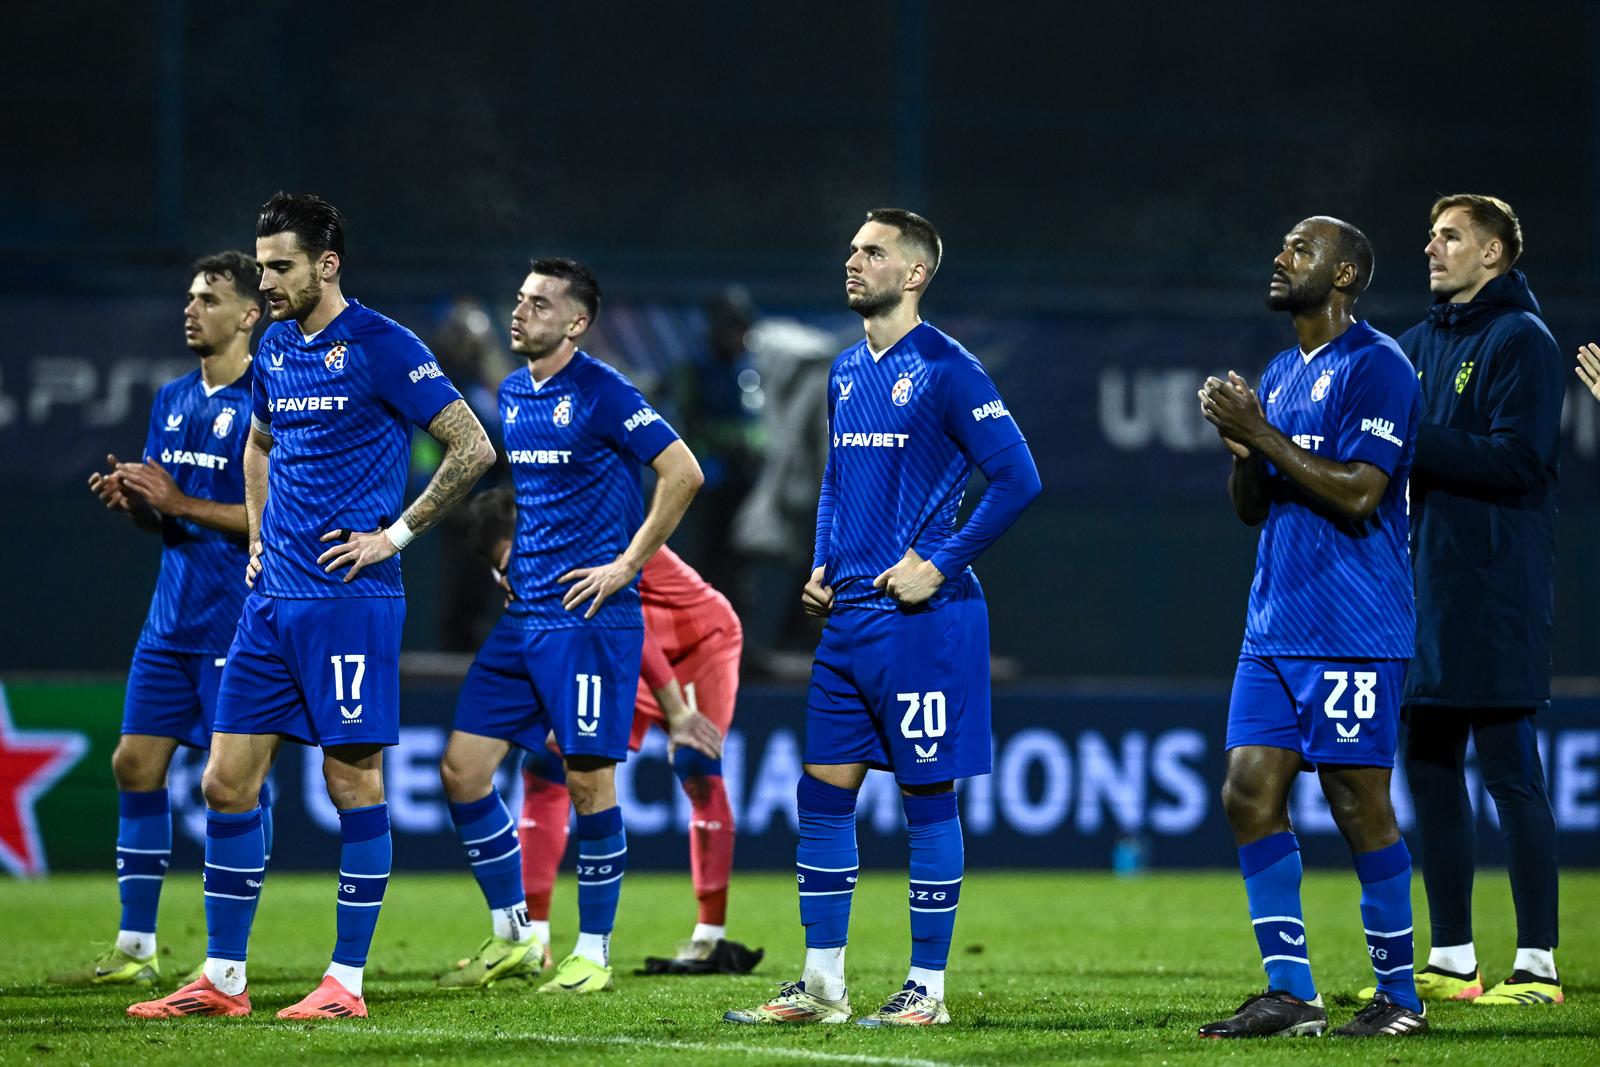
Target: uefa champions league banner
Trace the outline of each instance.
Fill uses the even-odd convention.
[[[960,807],[970,863],[984,867],[1179,868],[1231,866],[1234,848],[1219,803],[1226,687],[1210,683],[1163,691],[1080,687],[1003,689],[994,697],[994,774],[962,783]],[[116,799],[108,765],[120,718],[120,684],[13,682],[0,705],[0,865],[11,875],[41,874],[48,870],[109,870],[114,846]],[[743,692],[723,762],[738,830],[736,866],[746,869],[789,869],[796,837],[794,789],[802,763],[804,693],[798,690],[748,687]],[[406,686],[401,744],[386,754],[385,771],[398,868],[460,870],[462,861],[437,774],[456,694],[451,686]],[[1561,700],[1541,717],[1540,743],[1560,833],[1559,855],[1568,866],[1600,866],[1600,698]],[[681,869],[686,865],[689,810],[669,770],[663,736],[654,732],[643,750],[619,768],[618,790],[625,813],[632,869]],[[325,795],[318,750],[285,744],[273,775],[277,787],[275,869],[332,870],[339,851],[338,821]],[[859,796],[859,830],[864,866],[904,865],[904,824],[898,791],[890,775],[874,771]],[[200,754],[181,750],[172,775],[176,823],[174,869],[198,869],[204,830]],[[1309,863],[1343,867],[1348,857],[1312,774],[1302,774],[1292,798],[1292,816]],[[1491,804],[1474,774],[1468,781],[1479,813],[1479,858],[1488,865],[1504,855]],[[508,762],[497,783],[515,811],[521,787]],[[1404,782],[1397,780],[1394,798],[1403,828],[1413,821]]]
[[[1035,315],[934,317],[983,360],[1030,440],[1047,494],[1092,493],[1097,502],[1220,500],[1221,452],[1214,429],[1202,419],[1195,393],[1208,375],[1235,369],[1253,379],[1291,339],[1283,322],[1248,303],[1213,318],[1164,316],[1076,317]],[[127,297],[98,300],[95,316],[80,315],[79,297],[0,296],[0,320],[8,324],[7,343],[0,351],[0,484],[37,491],[77,488],[109,451],[132,459],[144,441],[150,405],[157,388],[196,365],[182,343],[179,300]],[[588,341],[595,354],[660,377],[704,347],[704,326],[698,308],[615,302]],[[1600,410],[1573,376],[1563,414],[1563,504],[1592,499],[1600,482]],[[372,305],[429,336],[444,304],[390,299],[376,292]],[[801,317],[843,339],[859,335],[859,320],[844,313],[816,313]],[[1553,323],[1558,338],[1589,341],[1600,329]],[[188,279],[175,277],[172,292],[179,293]],[[1405,323],[1375,323],[1381,328],[1404,329]]]

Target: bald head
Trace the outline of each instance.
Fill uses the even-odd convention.
[[[1371,243],[1364,233],[1352,224],[1332,216],[1312,216],[1300,225],[1310,227],[1325,241],[1330,264],[1333,270],[1333,285],[1353,298],[1361,295],[1369,285],[1375,269],[1375,259]],[[1340,275],[1345,264],[1353,269],[1353,275],[1346,281]]]

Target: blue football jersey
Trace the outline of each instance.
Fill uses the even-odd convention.
[[[309,341],[296,321],[277,322],[265,330],[255,361],[253,419],[258,429],[272,436],[267,497],[262,521],[263,569],[255,587],[262,595],[306,599],[346,596],[403,596],[399,555],[363,569],[353,582],[344,582],[348,567],[328,575],[315,560],[332,545],[319,539],[330,530],[372,531],[390,525],[401,513],[410,453],[411,424],[426,427],[442,409],[461,397],[424,344],[410,330],[352,300],[347,308]]]
[[[536,386],[526,365],[509,376],[499,388],[499,410],[516,493],[517,524],[508,577],[515,596],[507,611],[514,624],[530,631],[580,626],[643,627],[637,581],[610,597],[591,620],[582,618],[589,604],[567,612],[561,600],[571,585],[557,580],[572,569],[608,564],[627,548],[644,519],[639,469],[679,437],[624,375],[580,350],[564,368]]]
[[[1255,655],[1407,659],[1414,651],[1414,593],[1408,547],[1408,486],[1422,401],[1415,370],[1392,338],[1359,321],[1308,359],[1296,346],[1278,355],[1264,372],[1258,392],[1269,422],[1309,451],[1334,461],[1370,463],[1389,474],[1389,483],[1373,516],[1359,524],[1335,519],[1297,485],[1268,465],[1270,511],[1261,531],[1243,651]]]
[[[161,529],[163,548],[156,587],[139,640],[141,646],[168,651],[220,655],[228,650],[247,590],[243,577],[248,558],[246,540],[184,519],[164,515]],[[244,374],[234,382],[209,392],[198,369],[162,387],[155,396],[143,456],[167,469],[184,495],[237,505],[244,501],[242,458],[252,392],[252,368],[247,367]]]
[[[875,359],[864,339],[837,357],[830,371],[828,406],[830,448],[825,478],[831,481],[834,504],[832,527],[820,536],[818,565],[826,566],[824,582],[834,588],[835,606],[898,610],[897,604],[871,585],[875,577],[898,562],[909,547],[929,560],[954,533],[957,513],[973,466],[1025,440],[993,383],[976,358],[951,337],[923,322]],[[958,575],[949,575],[930,603],[937,607],[973,582],[969,567]]]

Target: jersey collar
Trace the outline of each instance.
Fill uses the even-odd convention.
[[[528,372],[528,378],[532,391],[536,393],[540,392],[552,383],[560,379],[568,373],[581,358],[589,358],[582,349],[575,351],[571,359],[558,371],[542,381],[535,381],[530,368]]]
[[[925,320],[919,319],[914,327],[881,353],[873,350],[868,340],[864,337],[862,342],[864,350],[876,365],[885,357],[926,325]]]
[[[294,324],[295,329],[301,339],[303,345],[309,346],[325,335],[350,312],[352,308],[360,307],[359,303],[352,298],[346,297],[346,307],[320,330],[310,335],[306,335],[301,324],[297,320]]]

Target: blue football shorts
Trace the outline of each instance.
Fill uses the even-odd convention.
[[[1397,727],[1407,660],[1322,659],[1260,656],[1246,653],[1239,658],[1230,704],[1225,748],[1257,745],[1298,751],[1311,765],[1393,766],[1397,747]]]
[[[400,689],[399,660],[406,601],[397,597],[364,597],[301,599],[265,596],[253,591],[246,599],[220,684],[214,728],[217,733],[278,734],[300,743],[325,747],[353,744],[395,745],[398,741]]]
[[[214,653],[199,654],[158,649],[141,645],[136,647],[129,671],[121,732],[125,734],[171,737],[188,746],[203,749],[209,748],[220,680],[227,657]]]
[[[544,750],[547,734],[553,730],[563,756],[588,755],[622,762],[628,755],[643,643],[644,629],[581,626],[546,630],[522,629],[505,615],[489,635],[470,668],[459,695],[453,726],[454,730],[501,739],[532,752]]]
[[[970,593],[926,611],[840,609],[830,615],[813,663],[806,717],[805,763],[824,765],[860,763],[894,772],[897,781],[908,784],[931,784],[990,773],[992,758],[988,617],[981,589],[973,581]]]

